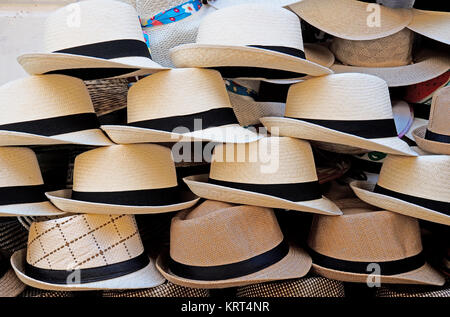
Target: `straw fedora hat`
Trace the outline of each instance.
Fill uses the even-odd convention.
[[[340,210],[333,202],[322,196],[311,147],[308,142],[291,138],[268,137],[252,143],[242,144],[217,145],[214,149],[209,176],[205,174],[186,177],[183,180],[195,194],[203,198],[242,204],[285,209],[332,215],[341,215]]]
[[[136,11],[133,7],[120,1],[100,0],[89,0],[75,3],[58,9],[47,18],[44,33],[44,40],[45,52],[24,54],[18,57],[18,61],[29,74],[45,74],[52,73],[65,74],[87,80],[114,77],[128,77],[152,73],[166,68],[151,60],[150,52],[145,41]]]
[[[298,78],[307,75],[319,76],[332,73],[329,69],[310,60],[324,60],[323,65],[329,60],[329,53],[322,56],[323,50],[311,50],[306,60],[300,24],[298,16],[286,9],[270,5],[244,4],[224,8],[210,14],[202,20],[195,43],[177,46],[170,51],[172,62],[178,67],[193,67],[214,68],[219,70],[225,78],[280,79]]]
[[[409,157],[393,156],[389,155],[384,161],[377,184],[359,181],[352,182],[350,185],[355,194],[362,200],[372,205],[409,216],[441,224],[450,225],[450,187],[448,183],[450,179],[450,157],[445,155],[424,155],[417,157]]]
[[[255,133],[239,126],[220,73],[214,70],[190,68],[186,69],[175,69],[158,73],[147,77],[139,81],[129,89],[127,110],[128,120],[128,126],[116,125],[103,125],[102,128],[114,142],[122,144],[130,143],[195,141],[230,142],[251,142],[261,137]]]
[[[8,257],[0,252],[0,297],[15,297],[22,293],[27,286],[21,282],[17,277],[10,265]]]
[[[47,197],[61,210],[74,213],[111,214],[145,214],[169,212],[188,208],[194,205],[199,199],[189,192],[181,191],[178,185],[175,168],[172,158],[170,149],[155,144],[141,144],[139,145],[118,145],[91,150],[78,155],[75,160],[73,182],[73,190],[66,189],[46,193]]]
[[[105,291],[102,293],[102,297],[109,298],[132,298],[139,297],[174,298],[184,297],[185,298],[189,297],[192,298],[206,298],[211,297],[209,289],[190,288],[177,285],[167,281],[167,282],[163,284],[156,287],[144,289],[137,290],[121,291]]]
[[[41,75],[19,79],[5,84],[0,87],[0,111],[2,115],[0,119],[0,146],[15,145],[42,145],[65,144],[73,143],[86,145],[101,146],[111,145],[112,143],[99,128],[99,124],[88,92],[82,80],[62,75]]]
[[[170,231],[170,253],[158,256],[156,266],[163,276],[172,283],[187,287],[200,288],[225,288],[252,284],[275,280],[298,278],[307,274],[311,265],[311,259],[308,254],[301,249],[291,245],[285,239],[272,209],[247,205],[235,206],[227,203],[215,201],[206,201],[191,211],[182,211],[172,219]]]
[[[4,147],[0,147],[0,216],[19,216],[23,215],[30,216],[48,215],[52,216],[64,214],[63,212],[52,205],[45,196],[45,187],[36,156],[32,150],[26,148]]]
[[[26,244],[28,232],[21,224],[16,217],[0,217],[0,250],[12,253],[13,252],[26,247]]]
[[[153,260],[145,253],[134,216],[130,215],[73,215],[68,217],[33,223],[30,229],[27,249],[23,249],[14,253],[11,259],[12,266],[17,275],[22,282],[32,287],[49,290],[77,291],[82,290],[119,289],[134,289],[155,287],[162,284],[165,280],[156,269]]]
[[[365,74],[349,73],[347,74],[334,74],[311,79],[291,86],[289,90],[286,105],[285,117],[267,117],[259,119],[271,133],[303,139],[343,145],[348,147],[361,149],[358,153],[377,151],[400,155],[415,155],[404,141],[400,140],[397,135],[388,88],[385,81],[377,77]]]
[[[434,93],[431,107],[430,118],[427,126],[422,126],[414,130],[413,133],[414,138],[419,147],[428,152],[439,154],[443,154],[450,155],[450,86],[442,88]]]

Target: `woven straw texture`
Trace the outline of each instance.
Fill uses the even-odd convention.
[[[3,297],[16,297],[20,294],[22,293],[26,286],[26,285],[21,282],[17,277],[12,269],[10,269],[2,276],[0,276],[0,298]]]
[[[378,288],[375,295],[377,297],[392,297],[390,298],[399,297],[412,297],[416,298],[423,297],[439,297],[450,298],[450,286],[447,280],[447,284],[442,287],[424,286],[386,286]]]
[[[88,90],[96,113],[100,116],[125,108],[127,105],[128,79],[102,79],[100,80],[85,81],[86,86]]]
[[[0,251],[5,251],[11,253],[26,247],[28,234],[27,230],[20,224],[16,218],[2,218],[0,221]]]
[[[179,297],[190,297],[201,298],[210,297],[210,292],[208,289],[190,288],[177,285],[170,282],[166,282],[166,283],[153,288],[133,291],[111,291],[103,293],[103,297],[162,297],[172,297],[170,298]]]
[[[74,297],[74,293],[69,291],[53,291],[43,290],[31,287],[27,287],[24,292],[19,296],[22,297],[27,297],[57,298],[67,298]]]

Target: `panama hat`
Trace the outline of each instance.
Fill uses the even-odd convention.
[[[129,143],[195,141],[230,142],[251,142],[261,137],[255,133],[239,126],[226,91],[225,85],[219,72],[211,70],[188,68],[190,69],[175,69],[158,73],[147,77],[139,81],[131,87],[129,91],[127,108],[128,126],[105,125],[101,127],[115,143]]]
[[[26,243],[28,232],[22,225],[19,221],[17,217],[0,217],[0,250],[12,253],[13,252],[26,247]]]
[[[22,293],[25,289],[26,285],[21,282],[17,277],[11,267],[9,262],[9,258],[5,255],[0,252],[0,297],[15,297]]]
[[[427,126],[422,126],[414,130],[413,133],[415,140],[419,147],[428,152],[439,154],[443,154],[450,155],[450,87],[445,87],[435,92],[431,106],[430,118]]]
[[[389,155],[384,161],[377,184],[358,181],[352,182],[350,185],[355,194],[362,200],[372,205],[409,216],[441,224],[450,225],[450,187],[448,183],[450,178],[450,157],[445,155],[422,155],[418,157],[409,157],[393,156]]]
[[[86,87],[82,81],[72,77],[61,75],[43,75],[39,76],[32,76],[7,83],[0,87],[0,111],[2,115],[0,119],[0,146],[13,145],[38,145],[67,144],[71,143],[78,144],[100,146],[112,145],[112,143],[99,128],[99,124]]]
[[[205,174],[186,177],[184,180],[193,193],[203,198],[242,204],[285,209],[332,215],[341,215],[340,211],[334,203],[322,196],[314,162],[311,146],[308,142],[291,138],[268,137],[255,142],[244,144],[237,144],[217,145],[214,149],[209,176]]]
[[[392,285],[381,287],[376,289],[375,297],[386,298],[406,298],[404,297],[413,298],[450,298],[450,284],[448,283],[441,287],[437,286],[401,285]]]
[[[138,145],[118,145],[91,150],[78,155],[75,160],[73,182],[73,190],[59,190],[46,193],[47,197],[59,208],[66,211],[76,213],[111,214],[141,214],[169,212],[188,208],[194,205],[198,200],[192,193],[181,191],[177,184],[175,166],[173,162],[170,149],[154,144],[142,144]]]
[[[417,155],[411,151],[406,143],[398,138],[394,120],[388,88],[385,81],[377,77],[365,74],[350,73],[346,74],[334,74],[311,79],[292,85],[289,89],[286,105],[285,117],[267,117],[259,119],[271,133],[303,139],[343,145],[347,146],[341,152],[347,152],[347,148],[358,148],[359,153],[374,151],[403,155]]]
[[[33,223],[30,229],[27,248],[14,253],[11,259],[12,266],[17,275],[22,282],[32,287],[49,290],[62,290],[66,291],[112,289],[134,289],[154,287],[162,284],[165,280],[157,271],[153,261],[145,252],[139,234],[137,225],[133,215],[73,215],[68,217]]]
[[[111,298],[130,298],[141,297],[172,298],[176,297],[177,298],[181,297],[188,298],[186,297],[195,298],[204,298],[211,297],[209,289],[192,288],[180,286],[167,281],[167,282],[163,284],[153,288],[143,289],[138,290],[118,291],[105,291],[102,293],[102,297]]]
[[[178,67],[193,67],[214,68],[219,70],[225,78],[280,79],[298,78],[307,75],[319,76],[331,73],[329,69],[305,58],[300,22],[298,16],[286,9],[270,5],[245,4],[224,8],[210,14],[202,20],[195,43],[180,45],[170,50],[172,62]],[[329,55],[322,56],[314,56],[314,52],[310,52],[309,59],[314,60],[322,59],[329,60]],[[323,51],[317,50],[319,54]]]
[[[30,53],[19,56],[18,61],[29,74],[44,74],[53,73],[64,74],[87,80],[112,77],[128,77],[152,73],[166,68],[151,60],[150,52],[145,41],[136,11],[133,7],[120,1],[100,0],[89,0],[75,3],[58,9],[47,18],[44,33],[44,40],[45,52],[39,53]]]
[[[223,288],[240,286],[274,280],[281,280],[301,277],[307,274],[311,265],[311,260],[308,254],[301,249],[290,245],[283,236],[273,210],[268,208],[242,205],[236,206],[227,203],[214,201],[206,201],[191,211],[182,211],[172,219],[170,231],[170,254],[162,253],[157,260],[157,268],[166,279],[175,284],[187,287],[200,288]]]

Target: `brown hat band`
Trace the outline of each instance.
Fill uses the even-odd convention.
[[[450,136],[433,132],[427,129],[425,135],[425,139],[438,142],[445,143],[450,143]]]
[[[0,189],[0,205],[20,204],[25,203],[34,203],[47,201],[45,194],[45,187],[44,183],[39,185],[20,186],[2,187]]]

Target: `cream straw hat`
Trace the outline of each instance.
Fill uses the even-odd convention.
[[[123,2],[107,0],[90,0],[77,2],[61,8],[52,13],[45,22],[44,39],[45,52],[24,54],[18,57],[18,61],[29,74],[41,74],[54,73],[70,75],[87,80],[114,77],[128,77],[152,73],[163,69],[167,69],[151,60],[150,52],[145,42],[137,13],[133,7]]]
[[[289,89],[286,105],[285,117],[267,117],[259,119],[272,134],[277,133],[282,136],[288,136],[303,139],[344,145],[348,147],[361,149],[360,153],[373,151],[412,156],[416,155],[405,142],[398,138],[394,121],[388,87],[385,81],[377,77],[364,74],[351,73],[347,74],[336,74],[315,78],[293,85]]]
[[[310,271],[311,260],[308,254],[301,249],[288,244],[281,231],[273,210],[268,208],[242,205],[238,206],[216,201],[206,201],[193,210],[181,212],[172,219],[170,231],[170,254],[163,254],[158,257],[156,265],[159,271],[172,283],[187,287],[200,288],[223,288],[240,286],[276,280],[282,280],[302,277]]]
[[[285,79],[298,78],[307,75],[319,76],[331,73],[329,69],[311,61],[324,60],[323,65],[331,58],[326,52],[322,57],[323,50],[311,50],[307,60],[305,56],[300,23],[298,16],[288,10],[270,5],[244,4],[221,9],[210,14],[202,20],[195,43],[182,45],[171,49],[171,58],[176,67],[195,67],[214,68],[220,70],[224,78],[279,79]]]
[[[317,176],[311,147],[308,142],[291,138],[268,137],[255,142],[244,144],[237,144],[217,145],[214,149],[209,176],[205,174],[187,177],[183,179],[192,191],[197,195],[203,198],[242,204],[294,210],[331,215],[341,215],[340,210],[333,202],[322,196]]]
[[[26,285],[19,280],[10,266],[9,259],[6,255],[2,255],[0,251],[0,298],[5,297],[16,297],[22,293],[26,289]]]
[[[83,290],[136,289],[154,287],[163,284],[165,280],[155,268],[154,261],[145,253],[134,216],[130,215],[74,215],[53,220],[32,223],[30,230],[27,249],[23,249],[14,253],[11,259],[12,267],[21,281],[29,286],[41,289],[50,290],[78,291]]]
[[[194,205],[198,200],[192,193],[183,191],[178,187],[176,173],[170,149],[155,144],[142,144],[140,145],[118,145],[91,150],[78,155],[75,160],[73,180],[73,190],[61,190],[46,193],[47,197],[59,208],[68,212],[77,213],[102,214],[145,214],[169,212],[188,208]]]
[[[240,126],[239,125],[232,107],[223,81],[219,72],[211,70],[188,68],[190,69],[175,69],[154,74],[137,82],[129,89],[127,110],[128,118],[128,126],[103,125],[102,128],[114,142],[123,144],[132,143],[194,141],[206,141],[232,143],[251,142],[261,137],[257,134]]]
[[[27,148],[5,147],[0,147],[0,216],[6,216],[10,217],[15,216],[54,216],[63,214],[65,213],[56,208],[49,202],[45,196],[45,187],[36,156],[33,151]]]
[[[445,155],[424,155],[417,157],[407,157],[393,156],[389,155],[384,161],[377,184],[359,181],[352,182],[350,185],[355,194],[362,200],[372,205],[412,217],[446,225],[450,225],[450,157]]]
[[[15,145],[29,145],[78,144],[100,146],[112,145],[112,143],[99,128],[99,124],[87,89],[82,80],[62,75],[43,75],[41,76],[32,76],[7,83],[0,87],[0,142],[0,146]]]

